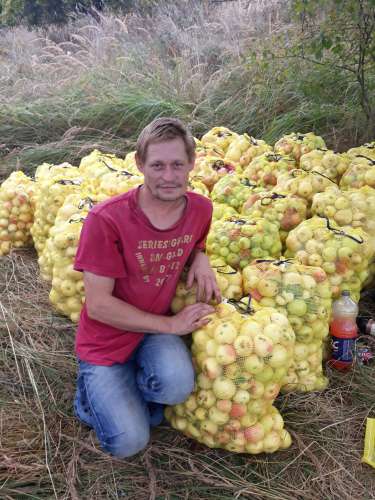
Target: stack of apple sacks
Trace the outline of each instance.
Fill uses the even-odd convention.
[[[322,370],[323,340],[328,337],[331,306],[331,287],[326,274],[320,267],[305,266],[293,260],[261,260],[254,262],[243,270],[244,292],[251,295],[260,305],[273,307],[286,316],[295,333],[296,339],[293,362],[282,385],[283,392],[292,391],[304,392],[324,389],[329,381],[324,376]],[[272,338],[278,338],[282,334],[275,325]]]
[[[284,428],[283,419],[273,404],[285,379],[288,369],[293,364],[295,336],[286,316],[274,309],[265,307],[254,313],[251,309],[241,308],[224,302],[217,306],[207,325],[193,333],[191,349],[196,372],[196,383],[194,391],[184,403],[166,408],[165,415],[173,427],[181,431],[186,435],[212,448],[223,448],[232,452],[256,454],[263,452],[271,453],[289,447],[291,443],[290,435]],[[277,337],[273,336],[275,329],[281,334]]]

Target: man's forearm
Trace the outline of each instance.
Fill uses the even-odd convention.
[[[90,318],[101,322],[125,331],[155,333],[170,333],[170,318],[167,316],[152,314],[141,310],[127,303],[122,300],[112,296],[108,296],[91,305],[87,304],[88,314]]]

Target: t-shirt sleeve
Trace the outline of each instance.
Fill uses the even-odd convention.
[[[195,248],[196,249],[200,250],[205,251],[206,247],[206,241],[209,230],[211,225],[213,208],[211,203],[209,206],[207,206],[205,221],[206,221],[205,225],[203,225],[203,230],[200,237],[199,238],[196,243]]]
[[[84,222],[76,255],[74,265],[74,269],[78,271],[88,271],[101,276],[116,278],[122,278],[127,276],[121,248],[121,239],[114,227],[99,214],[90,212]]]

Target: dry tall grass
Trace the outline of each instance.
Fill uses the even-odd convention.
[[[279,397],[277,404],[293,437],[293,445],[289,450],[269,455],[251,456],[234,454],[220,450],[211,450],[188,439],[167,426],[154,429],[149,447],[133,459],[113,460],[99,449],[94,434],[75,420],[72,411],[76,366],[73,351],[74,327],[70,322],[54,313],[48,303],[48,290],[38,276],[38,269],[34,252],[30,250],[20,250],[0,260],[0,335],[2,351],[1,359],[0,410],[0,497],[9,500],[27,499],[121,499],[216,499],[315,500],[319,499],[358,500],[375,498],[375,478],[373,469],[361,463],[366,416],[374,416],[375,398],[375,368],[357,367],[347,375],[330,372],[331,385],[325,392]],[[374,304],[362,302],[363,310],[374,313]]]
[[[330,146],[342,149],[364,140],[368,131],[364,130],[356,87],[345,75],[322,68],[312,68],[298,61],[280,59],[262,66],[263,51],[271,47],[286,47],[298,34],[298,28],[291,20],[288,0],[250,1],[239,0],[223,3],[190,0],[183,2],[161,4],[152,17],[144,17],[135,13],[122,18],[109,13],[100,16],[100,22],[85,16],[64,27],[28,30],[23,26],[0,31],[0,170],[7,173],[16,166],[30,172],[43,161],[59,162],[64,161],[78,162],[80,158],[95,147],[121,154],[131,149],[139,130],[154,117],[173,114],[188,122],[197,136],[215,125],[224,124],[241,133],[246,132],[274,143],[284,133],[313,130],[325,136]]]

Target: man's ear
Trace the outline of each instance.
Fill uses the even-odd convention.
[[[143,173],[143,164],[140,158],[136,152],[135,157],[135,159],[138,170],[142,173]]]
[[[189,168],[189,172],[193,170],[194,166],[195,166],[196,154],[194,153],[190,162],[189,161],[190,165]]]

